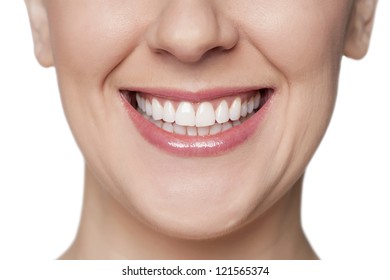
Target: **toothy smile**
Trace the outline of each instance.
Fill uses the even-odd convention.
[[[211,100],[196,102],[171,100],[141,92],[123,91],[121,93],[125,100],[130,104],[147,120],[163,130],[173,134],[192,136],[202,136],[215,135],[241,125],[255,114],[265,104],[272,94],[273,90],[269,88],[242,93],[237,95],[225,96]]]

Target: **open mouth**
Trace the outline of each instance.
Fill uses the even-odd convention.
[[[258,126],[266,116],[275,92],[273,88],[266,87],[261,89],[251,90],[240,89],[222,90],[211,90],[197,94],[172,90],[146,89],[123,89],[119,90],[122,101],[128,115],[138,131],[143,138],[158,149],[169,153],[185,157],[214,156],[220,155],[242,144],[254,134]]]
[[[220,97],[215,99],[198,102],[171,100],[147,93],[125,90],[121,90],[122,97],[141,115],[148,121],[166,132],[178,135],[184,135],[192,137],[199,136],[206,137],[204,136],[216,135],[241,125],[251,118],[268,102],[274,91],[272,88],[264,88],[247,92],[236,95]]]

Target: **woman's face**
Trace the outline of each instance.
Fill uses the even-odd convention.
[[[284,195],[300,177],[321,140],[328,125],[335,102],[339,68],[353,1],[287,0],[184,0],[69,0],[65,1],[53,0],[44,2],[50,34],[50,50],[46,50],[46,56],[52,55],[57,72],[63,105],[68,121],[86,161],[87,169],[127,210],[142,221],[169,235],[200,239],[226,234],[258,217]],[[135,92],[139,92],[138,106]]]

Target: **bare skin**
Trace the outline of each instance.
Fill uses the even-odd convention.
[[[64,111],[74,136],[85,159],[85,197],[79,230],[74,242],[60,258],[67,259],[318,259],[303,231],[300,219],[300,203],[304,172],[328,126],[336,100],[339,69],[343,54],[359,60],[367,53],[376,4],[375,0],[284,1],[186,0],[145,0],[133,1],[111,0],[26,0],[32,28],[36,56],[41,65],[56,68]],[[201,93],[219,91],[221,99],[233,96],[235,88],[258,89],[269,87],[273,92],[268,110],[253,128],[250,136],[235,148],[217,155],[195,156],[179,156],[148,140],[148,136],[142,135],[137,119],[127,112],[138,108],[127,110],[121,90],[127,88],[153,97],[156,91],[164,92],[158,98],[169,100],[169,90],[178,91],[177,102],[186,102],[189,96],[197,96],[199,102],[208,101]],[[158,129],[154,134],[166,136]]]
[[[163,235],[143,224],[129,215],[127,210],[117,204],[111,195],[107,194],[89,173],[87,169],[85,186],[84,205],[79,232],[76,239],[70,248],[62,255],[59,259],[282,259],[313,260],[318,258],[302,230],[300,218],[300,209],[301,191],[303,178],[300,178],[291,190],[258,219],[252,223],[232,233],[221,238],[206,240],[184,240]],[[98,200],[99,208],[95,207]],[[112,232],[118,233],[113,236]]]

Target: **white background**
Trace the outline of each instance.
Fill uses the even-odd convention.
[[[72,241],[77,229],[81,207],[83,179],[83,160],[69,130],[63,115],[53,69],[41,69],[34,58],[28,19],[22,0],[1,0],[0,5],[0,219],[0,260],[25,258],[46,260],[58,257]],[[309,167],[305,181],[302,216],[306,233],[321,258],[329,260],[385,259],[390,251],[390,91],[389,87],[390,41],[390,1],[380,1],[369,55],[362,61],[343,60],[338,101],[333,119],[327,134]]]

